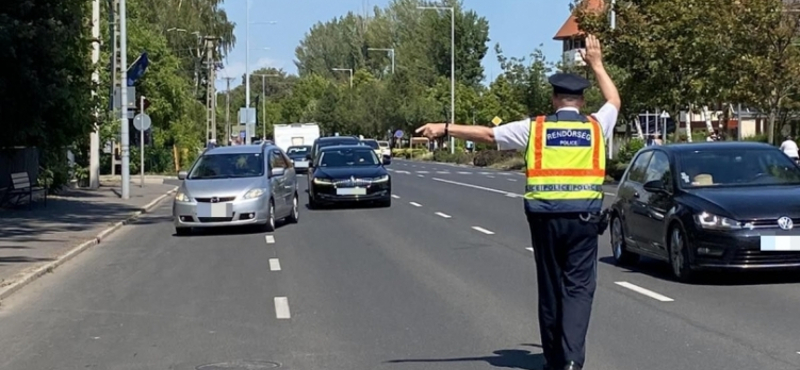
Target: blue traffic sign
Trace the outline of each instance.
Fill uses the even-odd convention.
[[[394,137],[398,138],[402,138],[404,135],[404,134],[402,130],[398,130],[394,133]]]

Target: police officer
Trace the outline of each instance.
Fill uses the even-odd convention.
[[[585,78],[572,74],[555,74],[548,79],[553,88],[552,102],[555,109],[555,114],[510,123],[492,128],[486,126],[433,123],[422,126],[416,132],[430,138],[447,135],[471,141],[495,144],[502,150],[526,150],[527,180],[524,199],[524,205],[532,239],[537,270],[539,328],[547,370],[577,370],[583,368],[585,359],[585,342],[596,284],[596,272],[598,237],[605,227],[601,211],[604,195],[602,187],[605,176],[605,142],[611,138],[621,104],[618,91],[603,65],[600,43],[594,36],[588,35],[582,57],[594,73],[600,90],[607,102],[595,113],[590,116],[580,115],[579,110],[584,104],[583,91],[591,85]]]

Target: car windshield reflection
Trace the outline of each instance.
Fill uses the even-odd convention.
[[[678,154],[679,174],[679,183],[685,188],[781,185],[800,185],[800,168],[788,157],[778,150],[762,149],[732,150],[727,149],[723,150],[702,150],[682,153]]]
[[[215,179],[256,177],[264,175],[264,163],[260,153],[236,153],[234,154],[206,154],[201,157],[192,169],[187,179]]]
[[[380,163],[373,150],[363,150],[345,149],[343,150],[332,150],[324,151],[321,156],[319,162],[319,167],[343,167],[366,166],[378,166]]]

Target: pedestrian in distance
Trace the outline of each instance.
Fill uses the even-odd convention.
[[[415,132],[431,139],[449,135],[461,139],[498,145],[498,150],[525,150],[527,180],[524,198],[524,207],[531,234],[537,273],[539,326],[546,369],[559,370],[578,370],[583,368],[585,360],[585,344],[596,285],[596,273],[598,238],[607,226],[607,215],[602,209],[604,194],[602,187],[605,177],[606,152],[605,143],[612,138],[621,103],[618,91],[604,67],[600,43],[594,35],[588,35],[582,57],[594,74],[599,88],[606,102],[597,112],[589,116],[579,113],[584,103],[583,91],[591,86],[589,80],[574,74],[558,73],[548,78],[553,90],[552,101],[555,112],[551,115],[525,119],[495,127],[437,123],[427,123]]]

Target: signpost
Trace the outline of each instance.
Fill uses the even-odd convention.
[[[144,112],[145,108],[145,97],[141,95],[140,100],[140,113],[135,116],[133,120],[133,124],[136,129],[140,131],[140,187],[144,187],[145,178],[144,173],[144,132],[150,128],[152,123],[150,117]]]

